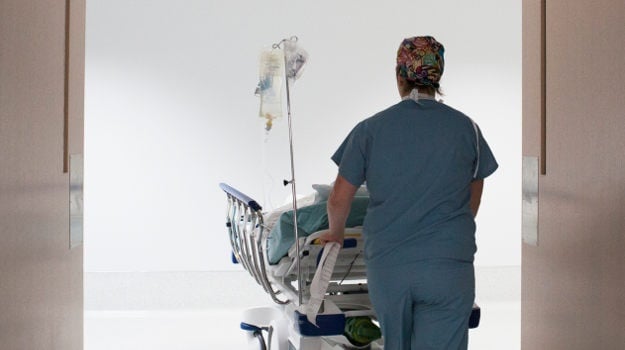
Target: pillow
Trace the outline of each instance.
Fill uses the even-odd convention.
[[[331,192],[333,188],[334,183],[330,184],[313,184],[312,187],[316,192],[314,200],[314,203],[317,203],[327,201]],[[355,198],[364,197],[368,198],[369,194],[365,184],[357,189],[355,194]]]
[[[329,195],[333,187],[332,185],[322,184],[313,184],[312,187],[316,192],[315,193],[314,203],[318,203],[327,201],[329,197]]]

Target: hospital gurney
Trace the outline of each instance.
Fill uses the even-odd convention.
[[[245,313],[241,328],[248,331],[250,349],[307,350],[356,349],[383,349],[383,342],[375,322],[375,314],[369,300],[363,252],[363,243],[360,227],[347,228],[343,247],[339,252],[335,262],[329,271],[324,264],[323,254],[326,248],[315,240],[321,232],[303,232],[298,241],[284,252],[275,252],[281,245],[269,244],[272,236],[278,233],[264,221],[266,214],[258,203],[243,193],[225,184],[219,184],[227,195],[228,203],[226,225],[232,249],[233,261],[240,263],[276,303],[275,307],[250,309]],[[325,277],[321,307],[312,321],[317,324],[310,323],[310,306],[315,300],[315,282],[319,282],[321,274]],[[476,328],[479,322],[480,310],[475,306],[471,317],[470,328]],[[295,243],[295,238],[283,232],[281,239],[289,239]],[[351,223],[357,223],[360,217],[357,213]]]

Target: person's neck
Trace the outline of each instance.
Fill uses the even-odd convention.
[[[426,89],[420,89],[416,88],[411,90],[403,91],[401,95],[402,100],[410,98],[410,96],[413,90],[417,90],[418,94],[418,97],[421,98],[425,99],[427,98],[431,99],[435,99],[435,93]]]
[[[407,89],[401,92],[401,98],[403,98],[407,96],[410,96],[411,91],[413,90],[417,90],[420,96],[423,96],[436,97],[436,92],[431,89],[421,88],[416,88],[412,89]]]

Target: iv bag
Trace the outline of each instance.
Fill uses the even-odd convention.
[[[297,45],[297,40],[289,40],[284,43],[284,48],[286,55],[286,72],[287,78],[294,80],[298,79],[303,73],[303,68],[306,63],[308,59],[308,53]]]
[[[260,80],[255,93],[261,98],[259,116],[266,119],[266,125],[265,129],[268,131],[272,128],[273,120],[282,117],[282,83],[284,75],[284,52],[280,49],[267,50],[262,52],[260,58]]]

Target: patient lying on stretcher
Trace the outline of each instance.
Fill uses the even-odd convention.
[[[291,206],[275,209],[265,217],[265,226],[270,232],[267,242],[268,260],[270,264],[277,264],[281,258],[287,255],[289,249],[295,241],[293,218],[293,212]],[[298,204],[302,206],[297,209],[298,223],[298,231],[299,237],[306,237],[317,231],[323,230],[328,228],[328,220],[326,207],[329,193],[331,189],[331,185],[313,185],[315,193],[302,199]],[[347,220],[346,227],[351,227],[362,226],[369,201],[368,191],[363,186],[357,193],[352,204],[350,214]]]

